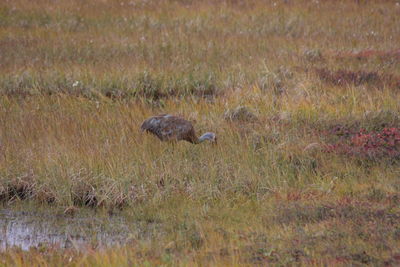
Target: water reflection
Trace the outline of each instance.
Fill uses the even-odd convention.
[[[32,212],[17,212],[9,210],[0,210],[0,249],[2,250],[13,247],[19,247],[25,251],[32,247],[44,246],[55,246],[59,248],[75,248],[80,249],[89,246],[94,246],[98,248],[105,247],[122,245],[136,238],[143,238],[146,231],[138,224],[129,226],[123,217],[119,217],[113,216],[106,218],[87,217],[83,218],[80,216],[70,217],[62,215],[58,215]]]

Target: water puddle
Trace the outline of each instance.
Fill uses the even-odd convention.
[[[70,248],[81,249],[87,247],[103,248],[114,246],[120,246],[137,239],[150,239],[152,233],[156,225],[143,224],[137,223],[128,223],[124,217],[112,216],[106,218],[102,217],[88,216],[83,218],[77,215],[73,217],[40,212],[29,212],[5,210],[0,210],[0,250],[4,250],[8,248],[18,247],[24,250],[28,250],[33,247],[50,246],[60,248]]]

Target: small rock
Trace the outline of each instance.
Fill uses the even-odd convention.
[[[250,111],[250,109],[244,106],[239,106],[235,108],[236,109],[226,111],[224,115],[225,120],[234,121],[248,122],[252,122],[257,121],[258,118],[257,117],[254,113]]]
[[[304,56],[307,60],[312,62],[315,61],[321,60],[323,59],[322,54],[319,49],[309,49],[305,51],[304,52]]]

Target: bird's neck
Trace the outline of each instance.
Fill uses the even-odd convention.
[[[196,143],[201,143],[207,140],[209,140],[208,135],[206,134],[204,134],[198,138]]]

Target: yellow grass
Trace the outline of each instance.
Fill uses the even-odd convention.
[[[400,8],[396,1],[87,1],[37,1],[17,0],[0,2],[0,199],[8,208],[27,203],[62,210],[68,207],[120,214],[132,221],[157,222],[162,226],[149,240],[137,240],[125,247],[105,250],[61,251],[49,248],[23,252],[16,250],[1,252],[0,265],[143,266],[187,266],[206,265],[237,266],[258,264],[285,265],[399,264],[400,250],[399,161],[366,160],[323,152],[323,145],[334,141],[327,133],[337,124],[376,129],[385,126],[399,126],[400,92],[395,82],[379,81],[340,86],[325,82],[317,74],[316,69],[375,72],[394,81],[400,76],[400,56],[338,57],[339,53],[350,54],[365,50],[396,51],[400,42]],[[165,112],[181,115],[193,121],[197,132],[214,131],[218,136],[218,146],[162,143],[154,137],[139,132],[140,123],[149,116]],[[259,120],[252,122],[227,120],[224,113],[239,106],[246,106]]]

